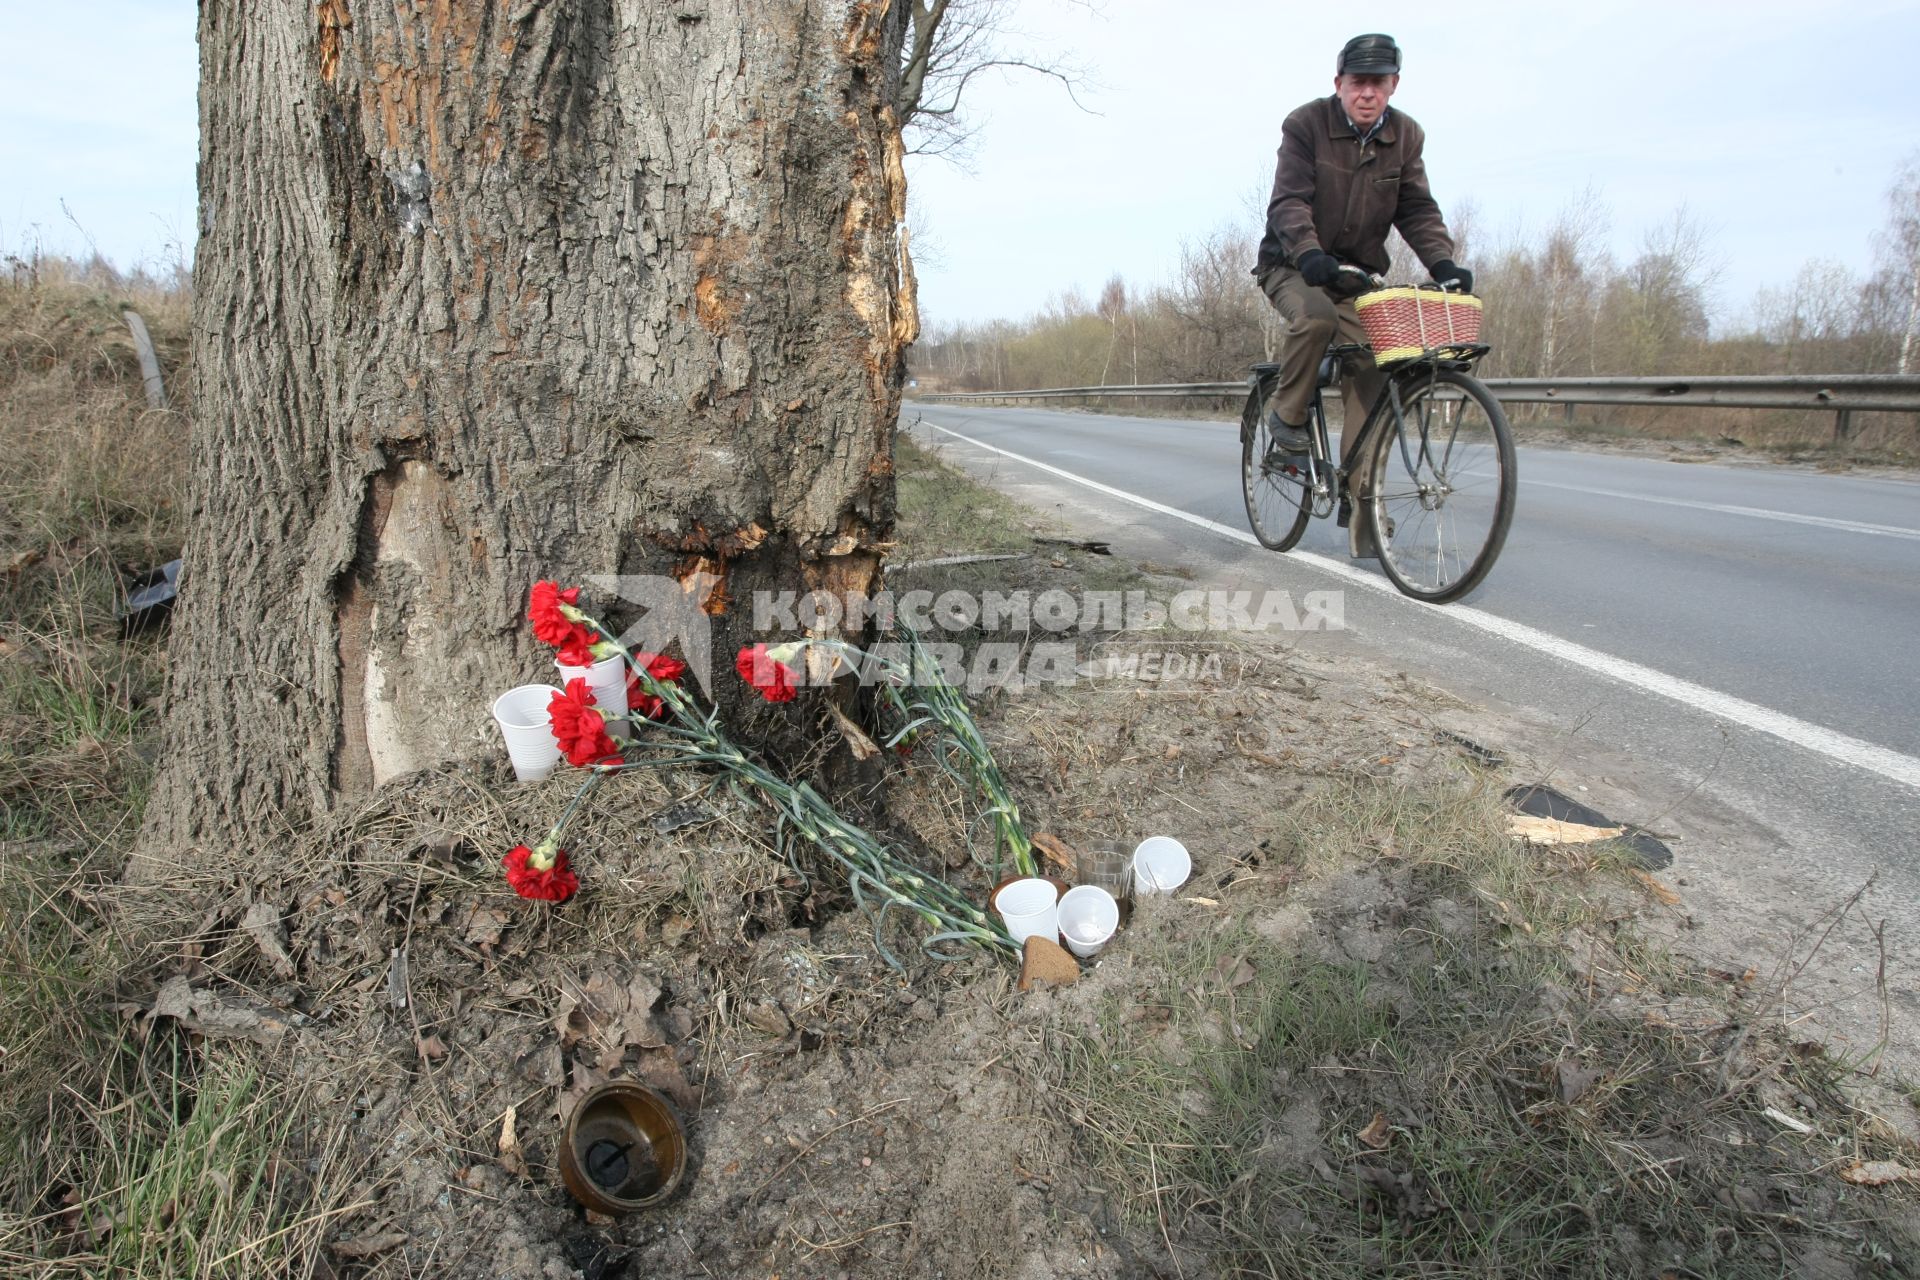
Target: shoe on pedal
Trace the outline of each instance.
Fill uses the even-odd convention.
[[[1281,420],[1276,411],[1269,411],[1265,423],[1271,442],[1269,455],[1294,456],[1306,455],[1309,451],[1310,435],[1305,425],[1295,426],[1287,424]]]

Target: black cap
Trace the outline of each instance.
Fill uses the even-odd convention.
[[[1377,75],[1398,74],[1401,69],[1401,52],[1392,37],[1381,33],[1371,33],[1357,36],[1348,41],[1340,53],[1336,68],[1337,74]]]

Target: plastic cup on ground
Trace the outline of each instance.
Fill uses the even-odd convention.
[[[586,678],[596,703],[606,716],[608,734],[617,739],[628,739],[632,726],[623,719],[629,708],[627,697],[627,670],[625,660],[621,655],[615,654],[588,667],[563,666],[556,658],[555,664],[560,673],[563,685],[575,678]]]
[[[1191,858],[1185,846],[1179,840],[1166,836],[1154,836],[1142,841],[1135,849],[1132,861],[1136,893],[1171,893],[1187,880],[1192,870]]]
[[[1098,953],[1113,935],[1119,924],[1119,904],[1106,889],[1092,885],[1081,885],[1071,889],[1059,899],[1057,910],[1060,930],[1068,947],[1077,957],[1088,958]]]
[[[549,685],[527,685],[517,687],[501,695],[493,702],[491,712],[505,739],[517,780],[524,782],[542,780],[551,774],[561,757],[561,749],[551,730],[547,706],[561,690]]]
[[[1010,935],[1017,946],[1023,946],[1029,936],[1040,936],[1052,941],[1058,940],[1058,905],[1060,898],[1058,887],[1050,880],[1035,877],[1013,880],[1000,888],[993,898],[993,906],[1000,914]]]

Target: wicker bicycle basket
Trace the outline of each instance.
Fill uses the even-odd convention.
[[[1354,304],[1373,351],[1375,364],[1382,367],[1408,360],[1430,351],[1469,346],[1479,343],[1482,309],[1481,300],[1473,295],[1436,290],[1401,287],[1374,291],[1356,298]]]

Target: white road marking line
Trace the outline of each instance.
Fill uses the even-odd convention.
[[[1920,529],[1868,523],[1728,504],[1653,496],[1648,494],[1589,487],[1539,480],[1521,479],[1522,488],[1545,488],[1723,513],[1819,527],[1842,531],[1915,540],[1920,540]]]
[[[1444,616],[1693,709],[1775,737],[1838,762],[1860,768],[1920,790],[1920,759],[1863,741],[1659,671],[1566,640],[1558,636],[1466,605],[1426,606],[1406,599],[1386,580],[1320,554],[1295,550],[1288,557],[1415,608],[1441,608]],[[926,426],[970,445],[1000,455],[1150,511],[1170,516],[1242,544],[1260,546],[1250,532],[1214,521],[1001,448],[923,420]]]

